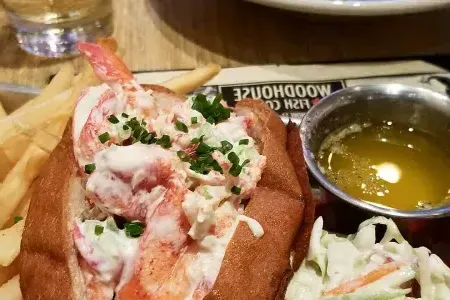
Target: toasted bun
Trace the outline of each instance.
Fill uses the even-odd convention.
[[[238,102],[235,108],[235,110],[238,114],[242,112],[242,113],[247,114],[253,113],[256,117],[255,136],[265,136],[265,132],[260,132],[266,130],[271,133],[272,137],[274,138],[273,141],[277,141],[280,146],[281,144],[284,150],[286,143],[287,139],[287,135],[286,128],[283,122],[277,114],[271,109],[267,105],[264,101],[257,99],[250,99],[246,98],[248,99],[243,99]]]
[[[213,289],[205,299],[209,300],[216,299],[226,300],[231,299],[273,299],[278,291],[284,275],[289,268],[289,259],[291,247],[295,234],[302,217],[303,205],[300,201],[283,192],[266,188],[257,188],[254,193],[245,211],[245,215],[258,221],[264,229],[264,235],[260,238],[255,237],[247,225],[240,222],[227,248],[221,268]]]
[[[213,289],[205,299],[282,299],[286,287],[292,273],[289,262],[291,248],[302,220],[304,204],[303,199],[304,195],[302,187],[309,188],[308,183],[300,184],[290,155],[299,155],[293,151],[288,152],[286,148],[287,134],[286,128],[279,117],[263,101],[246,99],[239,102],[236,108],[237,113],[247,113],[252,112],[255,117],[254,132],[257,141],[267,159],[267,164],[257,188],[251,198],[244,214],[256,220],[263,226],[265,233],[260,239],[255,237],[246,224],[239,224],[227,248],[221,268]],[[302,165],[303,156],[299,156],[295,159],[297,167]]]
[[[256,220],[263,226],[265,233],[263,237],[256,238],[246,224],[239,224],[229,244],[217,279],[207,299],[273,299],[282,284],[289,267],[289,259],[291,247],[302,219],[303,206],[301,186],[297,179],[294,167],[286,150],[286,129],[279,117],[261,101],[247,99],[240,102],[236,110],[243,113],[252,111],[256,117],[254,127],[262,152],[267,158],[267,166],[255,192],[246,207],[245,214]],[[77,166],[73,153],[70,122],[60,143],[51,155],[47,165],[38,181],[29,210],[22,242],[21,285],[24,299],[85,299],[86,292],[78,261],[72,235],[72,225],[75,217],[80,216],[87,207],[82,186],[77,173]],[[165,88],[154,85],[144,85],[144,88],[153,90],[155,94],[177,102],[177,96]]]
[[[21,249],[20,282],[22,293],[25,300],[46,299],[44,300],[68,299],[72,300],[84,299],[84,287],[82,275],[78,266],[77,255],[72,236],[72,226],[74,217],[81,214],[87,206],[84,197],[84,192],[80,180],[76,177],[77,165],[74,158],[71,134],[72,130],[70,121],[61,141],[52,153],[47,164],[38,180],[30,205],[22,238]]]
[[[309,248],[311,232],[314,224],[315,214],[315,203],[312,194],[311,188],[309,184],[309,178],[305,162],[303,156],[302,146],[299,129],[294,123],[289,122],[287,129],[287,151],[291,159],[299,183],[302,191],[302,199],[305,205],[303,221],[297,235],[294,247],[294,251],[293,268],[295,272],[298,269],[306,256]]]

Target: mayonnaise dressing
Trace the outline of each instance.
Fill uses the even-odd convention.
[[[101,85],[88,88],[83,95],[79,98],[76,106],[74,110],[73,121],[73,133],[74,141],[78,140],[81,132],[88,119],[90,114],[94,107],[98,105],[99,99],[102,95],[110,89],[106,83]]]
[[[260,238],[264,235],[264,231],[263,228],[259,222],[252,218],[248,217],[244,215],[239,215],[237,218],[238,221],[241,221],[246,223],[249,227],[255,237]]]
[[[201,286],[202,283],[208,286],[212,286],[218,275],[227,246],[233,235],[238,224],[237,218],[238,216],[238,212],[234,206],[229,202],[226,202],[216,210],[216,217],[220,219],[228,218],[234,220],[230,226],[223,232],[219,235],[210,234],[205,236],[200,240],[198,241],[199,251],[194,262],[188,267],[187,272],[191,283],[188,295],[185,299],[191,299],[197,287]]]
[[[107,284],[118,279],[117,290],[130,279],[133,273],[133,268],[138,251],[138,239],[134,238],[130,238],[125,235],[124,231],[114,227],[113,220],[98,221],[96,220],[87,220],[83,222],[79,219],[75,221],[74,240],[80,254],[91,267],[96,271],[101,282]],[[103,228],[103,232],[97,235],[95,226]]]

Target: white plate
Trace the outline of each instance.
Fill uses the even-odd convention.
[[[380,15],[388,15],[412,13],[430,10],[450,6],[450,0],[358,0],[274,0],[247,0],[253,2],[268,6],[297,11],[312,13],[335,15],[373,16]]]

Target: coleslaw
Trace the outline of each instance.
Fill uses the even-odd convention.
[[[308,254],[298,271],[294,275],[288,286],[285,297],[286,300],[310,300],[314,299],[341,300],[345,299],[354,300],[377,299],[381,300],[394,299],[415,299],[438,300],[450,299],[450,268],[437,256],[424,247],[414,248],[404,239],[395,223],[390,219],[383,217],[374,217],[360,224],[357,233],[347,236],[340,236],[323,230],[323,219],[319,216],[313,227]],[[388,228],[380,242],[376,241],[376,225],[384,225]],[[414,298],[411,294],[416,283],[420,286],[420,292],[421,298]]]

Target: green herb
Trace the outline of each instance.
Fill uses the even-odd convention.
[[[22,220],[23,220],[23,217],[19,216],[15,216],[13,220],[15,222],[13,223],[17,223]]]
[[[157,144],[161,146],[164,148],[169,148],[171,147],[171,143],[170,138],[168,135],[164,135],[156,141],[156,145]]]
[[[192,144],[196,144],[200,142],[203,142],[204,135],[203,134],[200,138],[196,138],[198,137],[192,139],[190,142]]]
[[[197,121],[197,117],[191,117],[191,124],[197,124],[198,120]]]
[[[239,195],[241,192],[241,188],[237,187],[238,186],[234,186],[231,188],[231,192],[234,194]]]
[[[156,141],[156,133],[154,132],[150,132],[149,135],[148,139],[147,144],[151,144],[156,143],[157,139]]]
[[[177,130],[187,133],[188,133],[188,127],[182,122],[178,120],[175,121],[175,126]]]
[[[249,141],[249,139],[243,139],[239,141],[239,145],[248,145]]]
[[[102,144],[106,143],[109,139],[110,141],[110,136],[108,132],[106,132],[98,136],[99,139]]]
[[[230,142],[226,141],[221,141],[221,146],[218,150],[223,154],[224,154],[228,153],[231,149],[232,151],[233,146]]]
[[[123,130],[129,130],[129,127],[127,125],[123,125],[122,129],[123,127]]]
[[[190,169],[196,172],[204,175],[208,174],[213,167],[212,165],[215,161],[209,153],[208,154],[204,154],[200,155],[194,160],[191,161],[191,164]]]
[[[196,150],[196,153],[199,154],[207,154],[213,151],[214,149],[215,148],[211,147],[205,143],[204,142],[200,142]]]
[[[133,222],[128,222],[124,224],[124,227],[125,233],[128,237],[132,237],[135,238],[141,236],[144,231],[144,225],[140,222],[135,221]]]
[[[228,157],[229,161],[234,165],[235,164],[239,164],[239,158],[235,152],[230,152],[227,157]]]
[[[91,164],[89,164],[85,165],[84,170],[85,168],[85,173],[88,174],[90,174],[94,172],[95,170],[95,164],[93,163]]]
[[[151,137],[149,132],[148,131],[144,129],[140,137],[140,142],[144,144],[147,144],[150,138]]]
[[[187,154],[186,152],[179,150],[181,151],[177,151],[177,155],[180,159],[180,160],[184,162],[188,162],[190,159],[190,158]]]
[[[223,170],[221,166],[220,166],[216,160],[214,160],[211,164],[212,169],[222,174],[223,174]]]
[[[97,236],[101,235],[104,231],[104,227],[100,225],[96,225],[95,228],[95,235]]]
[[[134,130],[141,125],[139,123],[136,118],[137,117],[134,117],[132,118],[125,123],[128,126],[133,130]]]
[[[244,161],[241,166],[243,167],[249,163],[250,161],[251,160],[248,159],[244,160]]]
[[[219,92],[212,102],[208,101],[204,94],[197,94],[193,100],[192,110],[193,109],[201,113],[206,120],[211,124],[215,124],[227,119],[230,117],[231,110],[225,107],[221,104],[222,96]]]
[[[138,126],[135,130],[134,128],[133,137],[137,140],[139,140],[139,138],[141,134],[144,129],[143,128],[139,126],[139,128]]]
[[[142,126],[146,126],[148,124],[144,121],[146,120],[142,120],[141,122]]]
[[[115,124],[119,123],[119,119],[114,115],[110,115],[108,118],[109,122],[113,124]]]
[[[235,177],[239,176],[240,172],[241,174],[242,168],[242,167],[237,164],[233,164],[231,168],[229,170],[229,174]]]
[[[122,113],[122,117],[127,118],[129,117],[129,115],[125,113]]]

